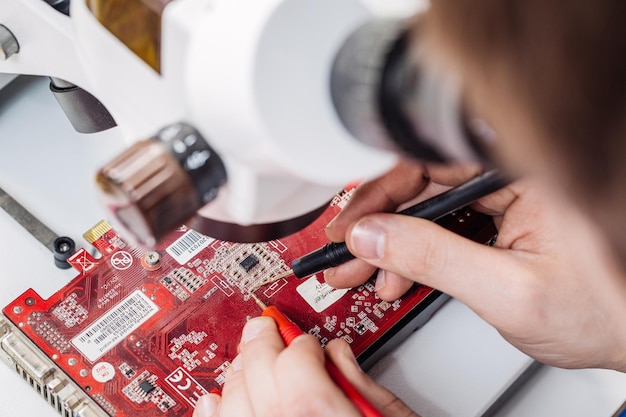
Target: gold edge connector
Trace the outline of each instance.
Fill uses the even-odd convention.
[[[101,221],[84,233],[83,237],[88,243],[92,244],[112,229],[109,223],[102,219]]]

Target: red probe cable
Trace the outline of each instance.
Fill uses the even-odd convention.
[[[371,405],[330,360],[325,360],[325,367],[330,377],[359,411],[363,417],[384,417],[379,411]],[[291,344],[295,338],[305,333],[277,308],[273,306],[266,306],[255,297],[253,297],[263,309],[262,316],[269,317],[275,320],[280,334],[284,342],[287,346]]]

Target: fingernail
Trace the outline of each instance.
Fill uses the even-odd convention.
[[[334,276],[336,272],[336,268],[329,268],[325,270],[324,269],[323,273],[325,281],[328,279],[326,278],[331,278]]]
[[[263,318],[253,318],[248,321],[243,328],[241,341],[243,345],[244,344],[254,339],[267,327],[267,321]]]
[[[354,254],[365,259],[377,260],[382,258],[384,254],[385,240],[385,232],[378,222],[366,218],[359,221],[353,228],[350,235],[350,238],[353,250],[357,253]]]
[[[386,275],[384,270],[380,269],[377,274],[377,276],[375,284],[375,291],[377,292],[384,288],[386,284]]]
[[[194,414],[195,417],[210,417],[214,415],[217,409],[218,404],[218,400],[214,394],[205,395],[200,397],[196,403],[196,406]]]

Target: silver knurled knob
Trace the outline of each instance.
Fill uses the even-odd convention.
[[[10,30],[4,25],[0,24],[0,60],[6,60],[13,55],[19,52],[19,44],[16,38]]]

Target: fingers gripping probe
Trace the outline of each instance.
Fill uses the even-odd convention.
[[[371,405],[330,360],[325,360],[325,366],[326,370],[333,381],[359,411],[363,417],[383,417],[383,415]],[[249,294],[263,311],[262,316],[271,317],[276,323],[280,334],[286,346],[289,346],[296,338],[304,333],[298,326],[274,306],[268,306],[264,303],[253,293],[249,291]]]
[[[506,186],[510,182],[496,170],[491,170],[483,173],[462,184],[447,191],[410,207],[397,213],[397,214],[426,219],[433,221],[465,206]],[[338,266],[355,258],[349,250],[345,242],[332,242],[308,254],[296,259],[292,263],[293,275],[299,278],[304,278],[332,267]]]

